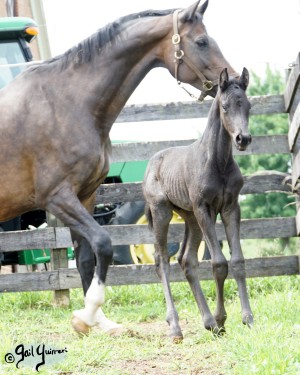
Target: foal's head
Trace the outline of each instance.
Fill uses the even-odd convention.
[[[227,68],[224,68],[220,75],[219,84],[219,106],[221,119],[223,124],[233,141],[238,150],[244,151],[251,142],[251,136],[248,130],[249,113],[251,106],[246,94],[246,90],[249,82],[249,75],[248,71],[245,67],[239,79],[229,79]]]

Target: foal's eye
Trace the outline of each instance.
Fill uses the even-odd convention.
[[[225,104],[222,104],[222,108],[225,113],[227,112],[228,108],[229,107]]]
[[[200,39],[196,40],[196,44],[202,49],[204,49],[208,47],[209,46],[209,42],[207,38],[205,37],[201,37],[203,38],[198,38]]]

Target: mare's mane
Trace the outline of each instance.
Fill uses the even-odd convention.
[[[60,63],[58,69],[61,71],[67,68],[72,63],[78,66],[84,63],[89,62],[93,59],[94,56],[100,53],[102,48],[108,44],[112,44],[123,28],[122,26],[128,22],[138,19],[149,17],[158,17],[167,15],[174,11],[174,9],[167,10],[163,10],[159,11],[149,10],[124,16],[105,26],[90,36],[60,55],[45,61],[43,64],[31,67],[30,71],[39,70],[47,67],[54,62]]]

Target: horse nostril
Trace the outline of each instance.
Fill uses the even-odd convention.
[[[239,145],[243,143],[242,142],[243,138],[241,134],[238,134],[236,138],[237,145],[238,143]]]
[[[236,137],[236,143],[241,146],[246,146],[250,144],[252,140],[251,134],[245,134],[247,135],[239,134]]]

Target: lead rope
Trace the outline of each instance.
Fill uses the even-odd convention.
[[[207,95],[206,91],[210,91],[218,82],[218,80],[212,81],[207,80],[205,77],[192,62],[191,60],[186,57],[182,49],[180,49],[180,44],[181,40],[178,29],[178,14],[182,9],[176,9],[173,14],[173,31],[174,33],[172,37],[172,44],[174,45],[175,51],[174,55],[175,59],[174,58],[175,66],[175,78],[179,86],[186,92],[187,92],[190,97],[200,102],[202,102]],[[185,62],[190,68],[198,77],[202,83],[203,87],[203,90],[198,98],[187,89],[183,86],[181,86],[181,82],[178,77],[179,64]]]

